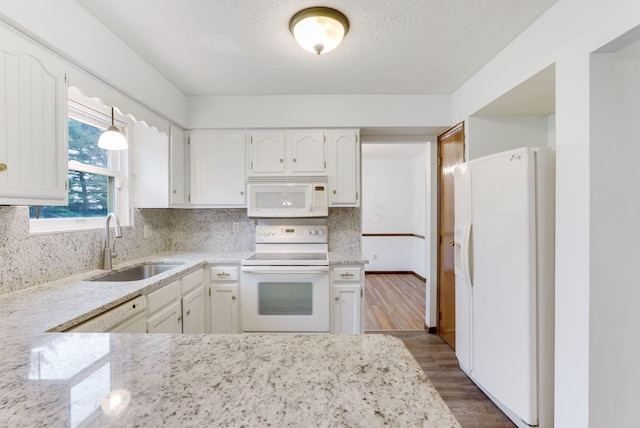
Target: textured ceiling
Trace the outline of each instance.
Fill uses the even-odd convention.
[[[387,94],[450,94],[558,0],[381,0],[322,1],[322,5],[339,9],[349,18],[350,29],[341,46],[329,53],[317,56],[305,51],[296,44],[288,29],[289,17],[303,8],[320,5],[313,0],[76,0],[187,95]]]

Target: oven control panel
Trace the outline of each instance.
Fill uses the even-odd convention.
[[[256,243],[328,243],[328,227],[325,225],[298,225],[294,226],[256,225]]]

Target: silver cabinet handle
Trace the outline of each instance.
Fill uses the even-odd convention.
[[[338,301],[339,299],[339,297],[335,297],[335,300]]]
[[[234,295],[232,295],[232,300],[236,300],[236,296]]]

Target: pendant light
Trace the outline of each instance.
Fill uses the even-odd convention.
[[[300,46],[310,52],[319,54],[331,51],[339,45],[349,29],[349,22],[346,16],[337,10],[325,7],[312,7],[298,12],[291,18],[289,28],[294,37]]]
[[[114,109],[112,106],[111,112],[112,124],[108,127],[106,131],[100,135],[98,142],[98,147],[108,150],[125,150],[129,147],[126,139],[124,135],[116,128],[114,122]]]

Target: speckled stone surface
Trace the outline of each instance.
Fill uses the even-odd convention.
[[[329,261],[330,265],[349,265],[368,264],[368,260],[363,258],[359,252],[347,252],[329,251],[328,256]]]
[[[1,325],[3,337],[0,353],[0,426],[57,427],[201,426],[224,427],[459,427],[454,417],[401,341],[384,335],[200,335],[43,333],[48,330],[63,329],[132,297],[150,291],[208,263],[238,264],[248,253],[184,253],[156,255],[152,260],[183,261],[182,266],[145,281],[114,283],[90,283],[82,280],[101,273],[95,271],[0,296]]]
[[[255,228],[255,219],[246,217],[246,209],[135,209],[133,225],[123,228],[123,237],[113,240],[118,257],[114,262],[119,264],[166,251],[190,251],[229,252],[250,251],[254,250]],[[95,269],[100,266],[104,237],[104,229],[37,235],[29,235],[28,207],[0,207],[0,294],[9,293]],[[360,208],[330,208],[329,213],[329,250],[337,252],[360,253]],[[144,237],[144,225],[152,225],[153,232],[151,237]],[[233,232],[232,223],[238,223],[238,232]]]

